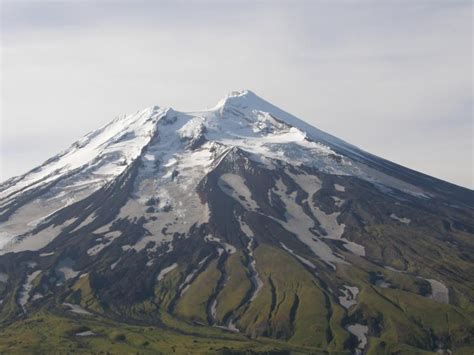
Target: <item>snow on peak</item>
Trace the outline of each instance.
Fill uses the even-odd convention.
[[[66,177],[65,183],[86,185],[92,183],[97,187],[117,176],[133,161],[141,156],[144,148],[156,138],[170,142],[159,149],[165,149],[169,153],[160,152],[171,157],[182,149],[194,151],[206,142],[219,144],[223,146],[236,146],[258,157],[283,160],[295,164],[306,164],[315,165],[331,173],[350,173],[360,175],[353,171],[356,167],[351,162],[353,157],[367,154],[355,147],[314,127],[273,105],[249,90],[242,90],[229,93],[213,109],[195,112],[183,112],[157,106],[153,106],[133,114],[120,116],[108,124],[88,134],[65,151],[54,157],[39,167],[20,177],[4,184],[0,190],[0,199],[14,196],[16,192],[22,192]]]
[[[261,100],[257,95],[248,89],[243,89],[245,90],[233,91],[226,95],[221,99],[213,109],[213,110],[217,110],[222,108],[228,105],[241,106],[246,104],[248,105],[252,103],[252,101]]]
[[[158,120],[166,114],[169,110],[154,106],[129,115],[123,115],[119,116],[109,123],[98,129],[89,133],[74,143],[67,149],[19,178],[14,186],[10,186],[0,192],[0,198],[5,197],[18,191],[26,191],[43,184],[57,180],[79,171],[86,172],[91,180],[102,179],[106,181],[122,172],[132,161],[138,157],[142,149],[150,140],[154,134]]]
[[[309,139],[323,144],[333,149],[337,152],[359,155],[362,153],[358,148],[342,140],[316,128],[304,121],[294,116],[274,105],[247,89],[238,91],[232,91],[219,101],[217,105],[209,111],[220,115],[225,118],[236,116],[251,116],[257,113],[269,116],[283,124],[294,127],[305,133]]]
[[[237,90],[233,91],[226,95],[226,98],[246,97],[252,97],[250,96],[256,97],[255,92],[254,94],[251,90],[245,89],[241,90]]]

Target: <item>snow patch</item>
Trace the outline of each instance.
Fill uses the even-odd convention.
[[[343,204],[345,201],[345,200],[335,196],[331,196],[331,197],[334,201],[334,204],[338,207],[340,208]]]
[[[177,263],[173,263],[173,264],[167,267],[162,269],[158,275],[157,277],[157,281],[162,281],[166,275],[167,274],[173,270],[178,267],[178,265]]]
[[[228,254],[234,254],[237,250],[234,246],[225,242],[221,242],[223,241],[219,238],[215,237],[211,235],[208,235],[204,237],[204,240],[208,242],[216,242],[220,244]]]
[[[342,237],[345,229],[345,225],[341,223],[340,225],[337,220],[337,219],[340,214],[339,212],[335,212],[331,214],[327,214],[317,207],[310,203],[310,205],[315,216],[320,223],[322,227],[328,234],[327,236],[323,236],[322,238],[327,239],[338,240],[342,241],[345,249],[351,252],[356,255],[361,256],[365,256],[365,247],[361,245]]]
[[[407,225],[411,222],[411,220],[405,217],[399,217],[395,214],[393,212],[390,216],[390,218],[391,218],[400,222],[404,224],[408,224]]]
[[[250,271],[251,279],[254,289],[253,293],[250,299],[250,303],[255,299],[260,291],[263,287],[263,283],[256,268],[256,261],[253,254],[254,240],[255,237],[253,232],[250,228],[244,221],[241,220],[239,221],[241,230],[247,237],[249,241],[247,245],[247,251],[250,262],[248,265]]]
[[[77,271],[73,270],[73,267],[75,263],[72,259],[66,257],[59,262],[55,270],[57,275],[63,280],[68,280],[76,277],[80,272],[81,271]]]
[[[316,226],[314,220],[306,214],[302,207],[295,202],[297,192],[295,191],[290,195],[286,194],[287,189],[286,185],[279,179],[277,181],[273,190],[280,198],[286,207],[287,217],[286,221],[275,219],[277,221],[287,230],[292,233],[312,250],[313,253],[330,266],[335,269],[335,263],[348,263],[336,255],[335,255],[330,247],[310,230]]]
[[[61,226],[51,226],[35,234],[29,234],[24,236],[11,238],[4,244],[0,250],[0,256],[9,252],[14,252],[16,253],[29,250],[30,251],[35,251],[40,250],[47,246],[51,242],[59,235],[62,230]]]
[[[180,138],[190,140],[198,138],[205,130],[205,127],[203,123],[203,118],[199,117],[195,117],[182,126],[177,132]]]
[[[425,280],[429,282],[431,286],[432,291],[430,296],[429,297],[434,300],[441,303],[449,304],[449,292],[448,288],[444,284],[439,281],[432,279],[427,279]]]
[[[198,268],[193,269],[186,277],[182,284],[178,287],[178,292],[180,297],[185,294],[185,293],[189,288],[196,275],[202,268],[205,263],[209,258],[211,256],[205,256],[198,264]]]
[[[110,265],[110,269],[113,270],[114,270],[116,266],[117,266],[120,261],[120,257],[119,259]]]
[[[348,331],[357,337],[358,341],[357,349],[356,354],[362,354],[362,353],[365,348],[367,344],[367,342],[368,326],[356,323],[357,324],[348,325],[346,328]]]
[[[50,252],[46,253],[42,253],[38,256],[43,257],[51,256],[55,254],[55,252]]]
[[[359,289],[357,287],[353,286],[343,285],[343,286],[340,290],[343,294],[343,296],[339,296],[338,298],[340,303],[344,308],[348,309],[352,307],[353,305],[357,304],[357,297],[359,293]]]
[[[78,314],[83,315],[92,315],[92,314],[80,306],[75,304],[67,303],[63,303],[63,305],[69,308],[68,311]]]
[[[94,336],[97,334],[93,332],[89,330],[90,331],[79,332],[81,333],[77,333],[74,335],[81,337]]]
[[[432,292],[431,293],[428,297],[438,302],[442,303],[449,304],[449,290],[447,286],[441,282],[437,280],[433,279],[427,279],[420,276],[417,276],[418,278],[423,279],[430,283],[431,288]],[[405,273],[407,272],[400,270],[398,270],[389,266],[383,266],[387,269],[394,272],[407,274]]]
[[[25,307],[30,297],[30,293],[32,289],[32,282],[38,277],[41,272],[41,270],[37,270],[26,276],[27,277],[25,282],[22,286],[22,288],[19,294],[18,301],[18,303],[21,307],[24,313],[26,313],[26,307]]]
[[[0,273],[0,282],[6,283],[8,281],[9,277],[9,275],[5,273],[1,272]]]
[[[40,299],[44,297],[43,295],[39,293],[35,293],[32,297],[31,300],[34,301]]]
[[[121,232],[119,231],[114,231],[106,233],[102,238],[106,239],[105,243],[98,244],[92,247],[87,250],[87,254],[90,256],[94,256],[98,254],[101,251],[110,245],[111,245],[114,240],[121,236]]]
[[[221,190],[228,195],[241,204],[242,206],[251,210],[258,210],[258,204],[252,199],[251,193],[249,189],[246,185],[244,180],[241,176],[234,174],[227,173],[220,176],[218,181],[218,185]]]

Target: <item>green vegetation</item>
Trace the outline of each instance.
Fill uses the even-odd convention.
[[[147,326],[134,326],[115,322],[101,318],[83,317],[50,313],[41,311],[31,315],[26,319],[21,320],[0,329],[0,353],[50,353],[54,348],[54,353],[67,353],[71,352],[88,353],[105,353],[124,354],[128,353],[151,354],[161,353],[165,354],[174,353],[224,353],[230,351],[240,351],[247,350],[261,352],[288,350],[317,353],[316,351],[301,347],[292,347],[285,343],[262,339],[250,340],[240,335],[229,335],[216,329],[213,334],[206,335],[204,331],[192,334],[187,334],[162,328]],[[85,332],[93,332],[85,336],[77,335]]]
[[[155,288],[155,300],[158,305],[160,305],[162,309],[166,309],[170,304],[174,297],[177,291],[180,284],[184,278],[180,267],[179,266],[168,273],[167,273],[163,279],[156,283]]]
[[[203,272],[197,275],[196,279],[191,283],[189,287],[179,300],[177,304],[175,313],[185,318],[201,322],[202,323],[207,323],[207,304],[210,297],[215,291],[221,274],[217,268],[217,260],[213,260]]]
[[[330,340],[328,335],[329,329],[328,319],[330,315],[325,294],[318,284],[316,279],[307,271],[291,256],[280,249],[261,244],[254,252],[257,263],[257,267],[260,277],[264,283],[263,287],[249,307],[238,320],[237,324],[246,329],[248,333],[255,335],[265,335],[283,339],[288,339],[290,343],[321,348],[325,348]]]
[[[94,295],[94,292],[90,285],[89,275],[78,279],[71,288],[73,292],[68,298],[67,300],[73,303],[78,303],[83,307],[94,311],[99,313],[103,311],[103,309],[98,300]]]
[[[225,317],[239,308],[251,288],[251,283],[247,275],[247,271],[244,265],[242,253],[240,251],[229,256],[225,265],[225,270],[227,275],[227,279],[224,287],[218,295],[217,300],[217,317],[218,321],[223,322]]]
[[[29,313],[13,322],[4,322],[0,331],[0,352],[45,352],[52,349],[58,352],[163,353],[220,353],[244,351],[264,352],[273,351],[288,351],[307,353],[329,352],[339,354],[349,354],[358,340],[344,328],[349,324],[361,323],[369,326],[367,354],[430,354],[439,344],[457,354],[472,354],[474,339],[474,325],[469,313],[455,304],[439,303],[420,295],[421,289],[420,279],[409,274],[391,271],[349,254],[344,254],[352,264],[339,264],[336,271],[320,269],[317,273],[311,272],[292,255],[277,247],[261,243],[254,251],[257,270],[263,286],[253,301],[248,303],[252,288],[244,253],[239,251],[231,255],[220,266],[218,258],[211,260],[199,270],[185,292],[179,296],[178,289],[193,268],[182,264],[169,272],[155,286],[152,298],[130,304],[104,306],[88,275],[79,278],[69,287],[64,299],[56,298],[29,307]],[[342,285],[356,286],[360,290],[356,305],[347,310],[340,305],[336,295],[328,289],[338,289]],[[240,332],[236,333],[208,325],[210,300],[217,296],[216,320],[221,326],[230,314]],[[74,314],[61,305],[64,301],[76,304],[95,314],[91,316]],[[370,280],[374,273],[383,276],[394,288],[383,288],[373,285]],[[13,297],[6,298],[1,311],[19,314]],[[36,278],[33,286],[40,291],[48,280],[44,278]],[[469,306],[471,302],[460,292],[457,300]]]

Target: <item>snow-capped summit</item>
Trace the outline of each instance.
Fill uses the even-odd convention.
[[[265,350],[284,343],[284,348],[311,353],[324,350],[360,353],[370,344],[388,344],[388,339],[396,339],[395,350],[401,342],[430,351],[447,339],[462,345],[470,342],[466,327],[474,282],[472,270],[474,192],[393,164],[359,149],[287,113],[248,90],[229,93],[212,109],[190,112],[155,106],[116,119],[82,138],[40,166],[0,185],[0,321],[8,324],[37,310],[67,317],[74,311],[77,317],[99,315],[103,319],[190,331],[243,333],[238,342],[271,337],[287,343],[272,342]],[[449,325],[439,326],[440,319],[449,319]],[[392,327],[402,320],[403,326]]]
[[[224,96],[221,100],[219,100],[217,104],[214,108],[215,111],[229,104],[239,106],[245,105],[245,103],[249,101],[253,101],[254,105],[259,98],[250,90],[244,89],[245,90],[233,91]]]
[[[3,248],[3,252],[20,248],[17,244],[24,244],[25,236],[54,215],[58,211],[87,197],[102,188],[135,165],[139,165],[138,176],[154,176],[156,189],[170,179],[193,188],[214,165],[219,154],[223,154],[231,148],[237,147],[251,159],[269,167],[273,166],[276,160],[289,164],[309,166],[330,174],[354,176],[371,182],[383,189],[393,189],[421,197],[429,197],[430,192],[403,176],[405,171],[399,170],[396,175],[390,173],[391,166],[383,167],[386,163],[324,132],[289,114],[247,90],[230,92],[213,109],[194,112],[181,112],[173,109],[154,106],[130,115],[119,116],[110,123],[88,134],[63,152],[22,176],[9,180],[0,186],[0,200],[3,240],[0,244],[11,246]],[[28,205],[34,206],[33,220],[25,220],[20,212],[26,209]],[[40,194],[40,198],[26,197]]]

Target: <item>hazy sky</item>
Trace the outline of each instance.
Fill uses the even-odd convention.
[[[370,152],[406,166],[473,189],[473,75],[472,2],[451,0],[345,1],[168,1],[16,1],[1,0],[1,71],[0,180],[23,173],[65,148],[86,133],[106,123],[119,114],[133,112],[151,105],[170,106],[178,110],[195,110],[214,106],[221,97],[233,90],[248,88],[276,105],[322,129]]]

